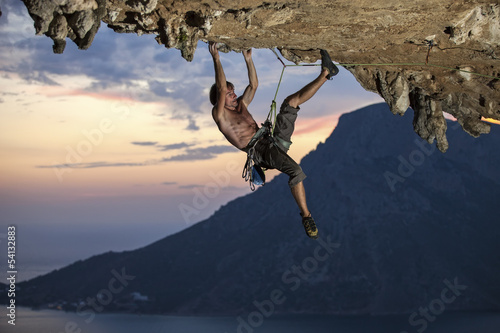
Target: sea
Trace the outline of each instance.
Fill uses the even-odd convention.
[[[454,333],[500,333],[500,313],[444,312],[438,316],[416,317],[411,321],[409,315],[367,316],[288,315],[273,315],[266,317],[261,314],[251,312],[248,316],[228,317],[203,317],[121,314],[98,314],[94,317],[83,318],[74,313],[52,310],[33,310],[26,308],[16,308],[15,326],[9,323],[9,317],[4,315],[0,323],[0,333],[113,333],[222,333],[324,333]]]

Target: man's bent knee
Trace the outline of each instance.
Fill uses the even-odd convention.
[[[299,184],[301,182],[306,178],[306,176],[305,174],[299,166],[300,169],[297,170],[297,172],[290,176],[288,183],[290,188],[292,188]]]
[[[295,95],[291,95],[286,98],[285,98],[284,102],[288,105],[294,108],[298,108],[299,104],[299,98],[294,94]]]

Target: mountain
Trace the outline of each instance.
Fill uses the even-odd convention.
[[[403,117],[394,117],[386,104],[377,104],[341,116],[331,136],[303,159],[301,164],[308,177],[305,182],[310,209],[317,222],[321,237],[317,242],[306,237],[294,202],[287,185],[287,176],[281,175],[255,192],[234,200],[222,207],[209,218],[185,230],[137,250],[99,255],[19,284],[22,291],[15,300],[20,304],[41,307],[51,303],[75,309],[83,315],[96,311],[135,311],[167,314],[228,314],[284,312],[304,313],[375,314],[411,312],[428,305],[464,310],[500,310],[500,256],[498,212],[500,156],[499,152],[500,130],[494,126],[490,135],[474,139],[448,121],[448,136],[453,145],[443,154],[407,130],[412,126],[411,109]]]

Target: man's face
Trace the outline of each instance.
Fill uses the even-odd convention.
[[[234,88],[228,88],[228,90],[226,94],[225,103],[226,106],[232,108],[236,108],[238,105],[237,97],[235,93],[234,92]]]

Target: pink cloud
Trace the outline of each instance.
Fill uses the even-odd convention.
[[[293,135],[300,135],[318,132],[321,131],[333,131],[337,124],[338,123],[339,115],[331,115],[327,116],[307,119],[301,119],[296,122],[296,128]]]
[[[59,97],[88,97],[93,98],[98,100],[111,101],[123,101],[138,102],[131,95],[114,93],[112,92],[92,92],[80,89],[69,89],[62,86],[45,86],[40,89],[40,93],[50,98]]]

